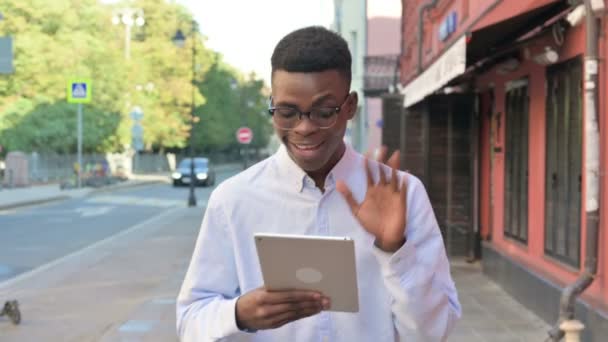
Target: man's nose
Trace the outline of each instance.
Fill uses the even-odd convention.
[[[293,131],[299,134],[303,135],[307,135],[315,132],[319,130],[319,127],[311,120],[309,115],[305,114],[303,114],[302,116],[301,114],[299,121],[298,121],[293,129]]]

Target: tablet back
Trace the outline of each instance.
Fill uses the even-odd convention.
[[[263,234],[255,234],[255,241],[265,286],[270,290],[293,289],[306,289],[319,291],[331,299],[331,311],[358,312],[358,293],[354,241],[348,238],[339,237]]]

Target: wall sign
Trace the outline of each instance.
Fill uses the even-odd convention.
[[[457,27],[457,12],[452,11],[444,18],[440,25],[439,30],[439,40],[444,41],[452,35],[456,31]]]

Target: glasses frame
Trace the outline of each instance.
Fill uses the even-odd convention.
[[[350,92],[346,97],[344,101],[338,106],[332,107],[332,106],[312,108],[309,112],[304,112],[297,108],[292,107],[280,106],[272,106],[273,99],[271,95],[269,98],[269,106],[268,111],[270,115],[274,118],[274,114],[277,109],[284,108],[288,108],[295,111],[298,115],[298,119],[293,127],[289,128],[279,127],[273,118],[273,124],[279,129],[287,131],[295,129],[299,124],[302,120],[302,116],[307,116],[309,120],[315,124],[320,129],[328,129],[332,127],[336,124],[338,115],[339,115],[342,108],[347,102],[352,94]],[[325,127],[317,125],[311,118],[311,113],[316,109],[321,109],[319,108],[328,109],[333,109],[335,113],[333,113],[335,120],[331,125]]]

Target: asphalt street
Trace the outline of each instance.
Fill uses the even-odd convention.
[[[123,231],[139,223],[173,208],[187,206],[188,187],[173,187],[167,183],[142,187],[118,190],[89,197],[73,199],[51,204],[6,211],[0,211],[0,284],[5,281],[70,254]],[[196,194],[198,207],[204,207],[213,187],[197,187]],[[234,172],[218,173],[218,184]]]

